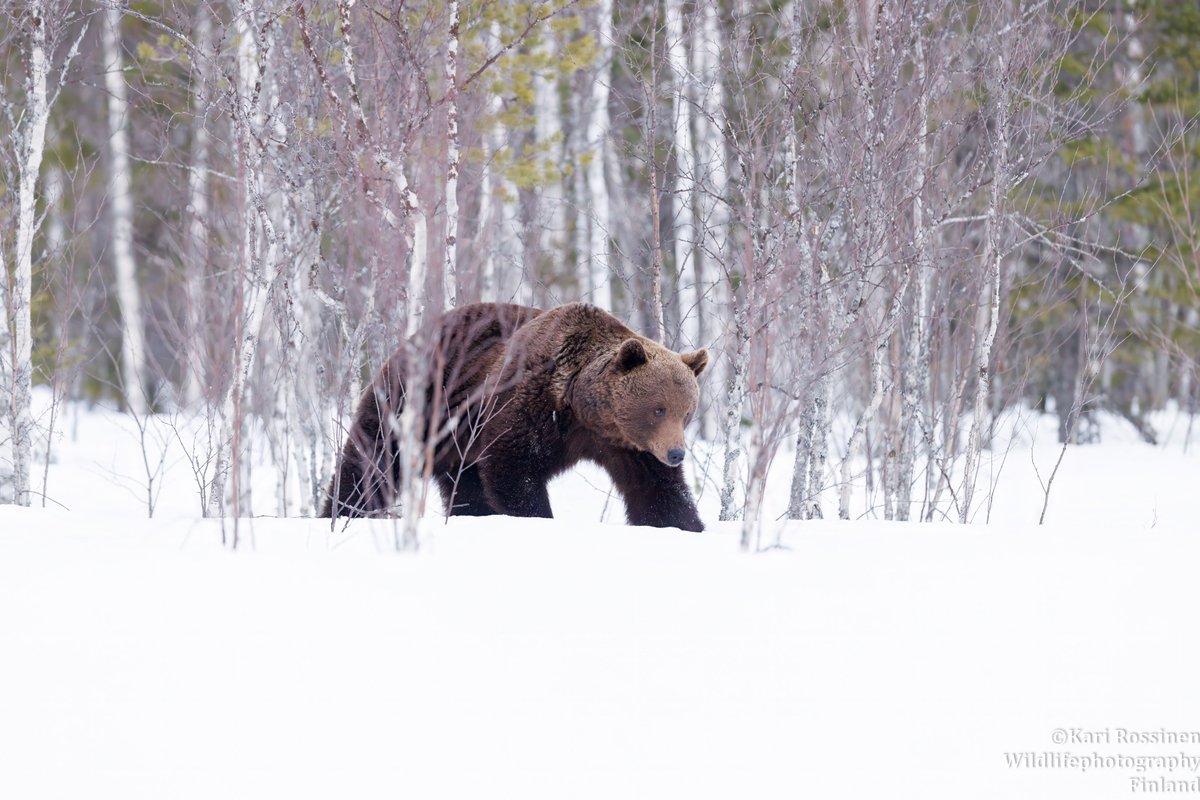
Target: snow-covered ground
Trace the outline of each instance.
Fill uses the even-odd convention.
[[[192,473],[178,450],[169,450],[154,519],[146,519],[145,472],[135,430],[119,415],[68,410],[47,479],[48,508],[0,508],[0,798],[956,798],[1117,798],[1163,788],[1200,793],[1200,480],[1199,448],[1184,449],[1187,416],[1157,420],[1167,444],[1152,448],[1120,421],[1105,419],[1105,445],[1069,449],[1052,490],[1046,526],[1038,526],[1044,480],[1059,454],[1052,421],[1014,413],[981,485],[995,485],[989,525],[985,496],[972,526],[878,521],[866,491],[855,494],[855,520],[766,525],[763,540],[785,545],[757,555],[739,553],[737,523],[717,523],[711,486],[701,498],[706,534],[627,527],[601,473],[574,473],[551,486],[558,520],[426,518],[421,553],[396,555],[389,521],[361,521],[334,530],[315,520],[258,518],[238,522],[243,547],[236,553],[220,546],[221,522],[200,519]],[[767,500],[772,517],[786,502],[790,456],[782,453]],[[274,478],[254,488],[269,514]]]

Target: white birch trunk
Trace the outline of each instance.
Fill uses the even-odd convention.
[[[801,514],[802,519],[823,519],[823,500],[826,481],[826,465],[828,454],[828,442],[832,427],[830,395],[832,381],[828,372],[824,372],[818,379],[813,395],[811,415],[813,429],[809,462],[809,476],[804,508]]]
[[[333,406],[326,399],[328,389],[332,384],[316,359],[302,357],[301,343],[293,335],[285,341],[283,355],[285,368],[289,376],[286,393],[288,428],[287,435],[291,456],[295,463],[299,483],[298,512],[301,516],[310,517],[318,511],[329,476],[319,466],[330,449],[329,443],[338,437],[326,436],[321,424],[326,418],[324,411]],[[291,229],[286,236],[297,249],[292,257],[294,264],[313,265],[319,260],[319,237],[310,233],[303,224],[304,214],[316,214],[317,205],[311,183],[304,187],[302,205],[289,218]],[[320,319],[319,300],[312,292],[302,293],[286,306],[297,330],[302,332],[309,321]],[[303,285],[296,281],[293,286]]]
[[[539,265],[526,264],[526,268],[534,270],[535,280],[542,281],[546,277],[560,274],[564,229],[562,163],[561,142],[551,141],[561,129],[561,116],[557,78],[548,77],[545,70],[539,70],[534,79],[535,101],[535,134],[540,161],[550,164],[553,173],[539,191],[533,223],[536,227],[536,255]],[[543,30],[542,48],[553,63],[554,38],[551,29]]]
[[[406,337],[411,337],[417,333],[425,311],[425,290],[428,254],[427,241],[427,220],[421,209],[413,209],[413,232],[406,320]]]
[[[867,427],[878,411],[883,399],[884,389],[884,367],[888,360],[887,355],[888,343],[894,333],[901,311],[904,307],[912,271],[907,266],[901,277],[898,289],[874,342],[870,372],[871,394],[864,410],[854,426],[840,469],[840,489],[839,514],[842,519],[849,519],[851,462],[864,438]]]
[[[105,63],[105,82],[107,91],[110,170],[109,204],[112,220],[111,248],[122,324],[121,372],[126,406],[131,413],[142,416],[149,409],[145,371],[146,361],[144,332],[133,247],[133,210],[129,153],[127,89],[123,71],[123,56],[121,52],[120,25],[123,13],[120,7],[113,5],[105,9],[102,40]]]
[[[873,352],[870,372],[871,394],[866,407],[857,420],[847,445],[847,449],[840,466],[839,503],[839,517],[847,521],[850,517],[851,471],[852,462],[862,442],[868,424],[878,411],[883,398],[883,369],[886,357],[888,335],[883,335]]]
[[[683,0],[667,0],[665,6],[667,46],[667,57],[671,72],[673,108],[672,113],[672,145],[675,161],[670,192],[676,203],[675,227],[673,239],[676,274],[680,287],[686,287],[689,274],[695,281],[693,252],[697,246],[692,203],[696,189],[695,182],[697,171],[695,160],[696,152],[692,141],[693,107],[690,101],[692,79],[688,64],[687,52],[683,26]],[[698,324],[692,311],[685,306],[679,310],[685,341],[699,345]],[[690,300],[694,293],[681,291],[680,296],[672,300],[678,305]]]
[[[661,239],[660,172],[654,151],[655,147],[657,123],[655,109],[658,101],[652,98],[649,102],[649,108],[644,138],[646,145],[645,157],[649,167],[649,195],[651,215],[652,245],[651,262],[651,288],[652,316],[654,328],[651,338],[659,342],[663,342],[666,334],[665,326],[662,282],[663,262]]]
[[[693,255],[695,267],[693,306],[695,310],[697,346],[709,346],[713,340],[709,313],[715,309],[715,271],[708,265],[720,263],[725,249],[728,216],[726,207],[721,201],[726,191],[726,164],[721,128],[723,116],[723,89],[719,67],[721,37],[716,0],[709,0],[700,10],[701,22],[693,25],[692,51],[698,83],[697,113],[694,117],[696,132],[693,142],[695,153],[696,176],[693,182],[693,206],[699,215],[697,222],[699,246]],[[703,439],[712,440],[718,425],[717,404],[714,400],[714,389],[721,385],[720,373],[723,365],[717,364],[713,375],[701,384],[702,397],[700,426]]]
[[[661,197],[660,176],[663,166],[657,160],[657,148],[659,127],[658,112],[658,76],[657,37],[659,28],[656,4],[653,8],[650,30],[649,53],[650,75],[649,83],[643,85],[643,100],[645,110],[643,136],[644,157],[648,170],[652,241],[651,262],[651,311],[654,328],[652,339],[663,343],[666,335],[662,284],[663,270]]]
[[[796,520],[809,518],[810,481],[814,490],[817,486],[811,469],[816,462],[816,443],[815,439],[821,406],[824,400],[825,383],[819,379],[814,385],[800,415],[799,429],[795,446],[796,450],[790,487],[787,518]]]
[[[975,363],[977,381],[972,422],[968,437],[965,458],[963,490],[959,510],[959,520],[963,525],[969,521],[971,504],[975,490],[982,437],[988,405],[990,359],[999,321],[1001,285],[1001,259],[999,238],[1002,208],[1008,180],[1007,84],[1004,75],[1003,49],[998,49],[989,67],[988,93],[992,97],[991,111],[995,132],[991,189],[985,217],[984,251],[981,259],[984,270],[984,288],[987,297],[986,314],[981,313],[977,321],[978,342]]]
[[[800,144],[794,119],[789,119],[785,133],[786,173],[785,189],[788,217],[786,235],[794,241],[800,258],[797,268],[798,282],[796,293],[802,306],[801,319],[805,318],[811,294],[809,284],[812,279],[813,262],[811,248],[804,230],[804,215],[798,197]],[[805,405],[797,435],[787,515],[789,519],[801,519],[806,502],[809,463],[813,431],[813,404],[810,399]],[[785,79],[789,88],[793,88],[798,77],[803,9],[802,0],[793,0],[791,27],[789,33],[789,57]],[[797,364],[794,377],[798,385],[803,376],[801,368]]]
[[[186,355],[183,395],[186,407],[195,408],[202,402],[206,381],[206,368],[204,354],[205,325],[207,301],[204,282],[208,252],[208,192],[209,136],[206,119],[209,103],[207,77],[202,68],[202,60],[193,55],[193,106],[194,122],[190,169],[188,175],[188,229],[185,245],[187,249],[185,300],[187,307],[185,339]],[[197,11],[194,39],[197,50],[206,55],[212,52],[212,25],[210,12],[205,6]]]
[[[339,18],[342,35],[342,54],[345,71],[349,86],[349,94],[354,126],[360,139],[365,137],[367,133],[367,127],[357,80],[351,21],[351,13],[354,0],[339,0],[338,5]]]
[[[12,300],[10,289],[9,271],[5,256],[4,232],[0,230],[0,387],[7,394],[4,405],[4,421],[11,431],[16,429],[15,410],[15,378],[11,365],[14,353],[11,340],[8,310]],[[7,504],[15,501],[13,481],[14,476],[10,473],[0,472],[0,503]],[[14,439],[10,455],[14,463],[17,452]]]
[[[1125,99],[1125,117],[1123,147],[1126,157],[1138,173],[1142,171],[1149,147],[1147,128],[1147,110],[1142,100],[1146,78],[1143,68],[1146,55],[1140,31],[1144,14],[1136,0],[1123,0],[1125,10],[1120,16],[1126,39],[1127,58],[1118,64],[1118,74]],[[1146,225],[1139,222],[1128,222],[1122,239],[1123,247],[1132,252],[1141,252],[1149,243],[1149,231]]]
[[[424,391],[415,391],[406,393],[405,404],[399,416],[381,421],[397,438],[402,461],[402,474],[399,495],[402,517],[395,546],[399,550],[415,550],[419,545],[419,520],[424,510],[427,483],[424,479],[425,465],[425,443],[420,435],[419,424],[424,415]],[[403,377],[409,387],[425,379],[428,358],[418,358],[423,354],[418,335],[422,326],[422,305],[419,297],[409,296],[407,334],[404,345],[409,351],[409,372]],[[424,269],[422,265],[426,256],[425,216],[418,211],[412,215],[415,225],[412,252],[412,292],[423,293],[423,283],[416,282],[418,277],[423,278]]]
[[[928,395],[927,311],[930,279],[929,260],[925,252],[927,236],[922,189],[928,170],[929,95],[926,86],[924,13],[915,28],[913,51],[914,83],[917,89],[917,125],[915,147],[915,167],[911,174],[913,251],[916,286],[915,296],[910,302],[911,315],[903,353],[901,410],[896,471],[896,518],[907,522],[911,513],[911,494],[917,449],[920,408]]]
[[[495,179],[494,156],[499,148],[495,145],[500,136],[496,130],[484,135],[485,152],[480,191],[481,201],[480,208],[482,257],[479,299],[483,302],[496,302],[500,299],[497,287],[500,239],[502,235],[500,225],[502,200],[497,196],[501,182]],[[489,101],[489,111],[493,113],[499,105],[499,96],[493,96]]]
[[[16,355],[11,334],[9,315],[10,306],[14,306],[14,297],[10,283],[10,273],[6,258],[5,230],[0,230],[0,390],[5,391],[4,420],[7,430],[2,434],[10,438],[10,458],[14,466],[18,455],[15,437],[11,435],[16,429],[16,386],[14,368]],[[16,502],[25,495],[15,491],[15,475],[11,472],[0,472],[0,503],[6,504]]]
[[[913,479],[919,441],[921,408],[928,396],[928,383],[929,379],[927,315],[929,282],[924,255],[918,254],[916,295],[910,300],[911,314],[903,354],[901,412],[896,471],[896,519],[907,522],[911,515]],[[933,464],[927,464],[925,469],[931,469]]]
[[[32,346],[31,301],[32,248],[36,225],[36,187],[44,151],[46,129],[49,112],[47,89],[48,63],[46,20],[44,12],[30,15],[30,22],[25,114],[17,138],[18,157],[17,226],[15,258],[8,295],[12,334],[10,364],[12,385],[10,415],[14,475],[13,480],[14,502],[19,505],[30,505],[33,423],[31,409],[32,387]]]
[[[723,254],[727,277],[738,271],[733,262],[740,257],[747,262],[739,267],[744,279],[736,292],[731,279],[723,281],[732,313],[732,331],[735,337],[726,385],[727,396],[723,434],[724,456],[719,496],[720,502],[719,520],[724,521],[738,519],[739,509],[733,504],[742,453],[741,421],[748,396],[747,382],[751,355],[750,331],[752,303],[753,272],[756,267],[753,238],[757,235],[754,214],[751,210],[745,165],[735,161],[727,165],[732,175],[729,180],[740,191],[744,216],[739,234],[750,239],[739,248],[735,244],[732,236],[728,237],[728,251]],[[737,39],[745,9],[738,8],[735,12],[730,31],[726,32],[731,39]],[[723,138],[733,136],[730,127],[722,129]],[[717,80],[725,80],[725,74],[723,70]],[[744,58],[739,54],[732,57]]]
[[[246,432],[244,408],[246,389],[257,355],[261,326],[270,292],[268,269],[277,264],[277,235],[263,198],[262,172],[264,155],[254,135],[263,128],[264,119],[260,105],[259,64],[267,55],[260,52],[249,17],[252,11],[244,2],[233,22],[237,41],[238,80],[234,125],[242,175],[240,205],[244,216],[240,256],[242,267],[238,296],[237,331],[231,380],[220,405],[224,430],[210,495],[211,511],[221,513],[225,506],[225,480],[232,474],[235,485],[232,492],[234,518],[250,510],[241,508],[241,436]],[[238,544],[236,526],[232,546]]]
[[[449,35],[445,59],[447,103],[447,167],[445,189],[445,260],[443,279],[445,307],[449,309],[456,306],[458,292],[457,253],[458,219],[459,215],[457,194],[460,162],[460,151],[458,121],[458,104],[457,67],[459,40],[459,0],[449,0]]]
[[[589,194],[587,226],[589,243],[587,252],[588,274],[587,292],[589,301],[611,311],[613,307],[613,280],[609,251],[611,216],[610,198],[606,178],[605,161],[608,156],[607,140],[610,132],[609,102],[613,52],[612,31],[612,0],[600,0],[596,10],[597,17],[596,38],[600,51],[595,76],[592,81],[586,140],[591,156],[586,171],[586,178]]]
[[[297,420],[291,413],[297,391],[297,334],[302,334],[301,322],[295,314],[300,306],[294,302],[292,287],[299,285],[302,266],[299,227],[296,218],[296,208],[304,202],[305,194],[302,190],[282,191],[282,180],[269,188],[260,174],[261,185],[271,229],[275,231],[276,256],[267,262],[269,269],[263,288],[266,302],[275,308],[275,333],[278,343],[277,363],[270,366],[272,371],[279,376],[272,399],[271,418],[263,420],[271,457],[275,465],[277,478],[275,495],[277,515],[283,518],[290,513],[289,495],[295,476],[292,468],[294,435],[297,431]],[[279,165],[281,156],[289,147],[289,132],[280,109],[280,88],[277,70],[270,70],[263,78],[266,106],[271,112],[270,134],[262,156]],[[297,459],[295,472],[300,472],[303,462]],[[245,496],[249,498],[250,483],[247,479]],[[252,465],[247,463],[246,475],[250,476]],[[264,305],[264,328],[268,309]]]
[[[736,340],[731,373],[727,388],[729,393],[723,434],[725,445],[721,487],[719,495],[720,501],[719,520],[726,521],[737,519],[739,511],[734,502],[741,455],[741,422],[747,397],[746,384],[748,370],[749,348],[746,314],[746,309],[739,304],[735,309],[735,332]]]
[[[66,249],[68,245],[67,232],[62,206],[65,190],[64,171],[57,165],[49,165],[44,176],[45,229],[43,257],[48,263],[46,269],[55,268],[64,263],[67,257]],[[54,320],[58,328],[51,334],[61,339],[66,336],[66,320]]]
[[[767,461],[764,457],[763,425],[755,425],[752,430],[748,456],[750,471],[747,482],[745,508],[742,516],[740,544],[742,551],[747,552],[759,549],[762,526],[762,509],[766,485]]]
[[[423,510],[426,492],[424,446],[419,429],[419,422],[424,416],[424,391],[408,392],[401,413],[380,423],[398,438],[397,446],[402,460],[402,473],[398,496],[403,515],[396,532],[395,546],[396,550],[416,550],[419,546],[419,520]],[[404,377],[407,386],[413,385],[427,377],[423,370],[430,368],[418,336],[422,328],[425,309],[425,280],[427,269],[427,218],[418,205],[417,196],[409,187],[401,165],[394,172],[397,187],[406,205],[405,223],[413,225],[410,243],[411,264],[406,313],[406,336],[403,346],[408,348],[409,371]]]
[[[589,170],[584,166],[587,159],[587,143],[585,138],[590,122],[590,94],[574,90],[569,98],[572,118],[572,131],[569,140],[569,161],[575,167],[568,179],[570,184],[573,225],[571,229],[572,240],[570,250],[574,259],[575,293],[580,299],[590,302],[595,294],[592,290],[593,279],[592,272],[594,260],[591,254],[591,242],[592,228],[590,192],[587,182]],[[572,86],[579,90],[581,81],[577,75]]]
[[[43,270],[50,274],[60,274],[64,265],[68,265],[66,226],[64,222],[63,207],[64,182],[62,169],[55,164],[47,168],[44,180],[45,214],[45,232],[42,254]],[[48,420],[40,493],[42,508],[47,506],[49,470],[52,463],[56,421],[61,413],[60,404],[71,387],[64,385],[64,370],[56,369],[48,376],[52,393],[52,403]],[[50,320],[49,338],[55,342],[56,360],[65,353],[70,334],[70,316],[59,316]],[[58,309],[65,307],[66,298],[55,297],[52,301]],[[0,369],[0,381],[4,370]]]
[[[502,99],[498,92],[489,97],[488,115],[497,120],[494,127],[484,138],[486,150],[481,187],[482,204],[480,216],[485,226],[483,272],[481,284],[481,300],[487,302],[503,302],[510,298],[503,279],[509,264],[512,236],[512,220],[516,218],[513,203],[503,177],[496,165],[496,158],[505,148],[505,130],[498,120],[503,107]],[[498,23],[492,23],[490,37],[493,48],[501,41]]]
[[[520,223],[518,217],[516,188],[507,182],[502,172],[495,168],[495,157],[507,148],[509,132],[498,122],[487,139],[488,157],[486,161],[484,197],[489,206],[488,221],[491,237],[484,266],[484,285],[482,299],[500,302],[518,302],[521,298],[521,272],[515,266],[519,243]],[[498,119],[503,108],[502,98],[497,94],[492,97],[490,113]],[[498,24],[493,23],[491,31],[493,46],[499,46],[502,40]]]

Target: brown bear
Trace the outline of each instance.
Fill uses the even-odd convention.
[[[697,377],[708,364],[706,350],[680,354],[635,333],[610,314],[589,304],[573,303],[546,310],[514,305],[479,303],[445,313],[435,333],[431,372],[441,376],[440,384],[425,386],[424,438],[432,441],[432,471],[449,514],[552,517],[547,482],[582,459],[604,466],[624,499],[629,524],[704,530],[680,465],[684,458],[684,431],[699,401]],[[394,354],[362,396],[321,516],[363,516],[384,513],[395,501],[401,475],[396,423],[404,401],[405,347]]]

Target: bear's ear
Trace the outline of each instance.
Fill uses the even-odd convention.
[[[681,354],[681,358],[686,366],[697,376],[705,369],[708,363],[708,355],[706,350],[702,349],[687,353]]]
[[[616,357],[616,365],[619,370],[627,372],[647,362],[648,356],[641,340],[631,338],[623,342]]]

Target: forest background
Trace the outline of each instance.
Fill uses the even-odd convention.
[[[68,401],[117,406],[138,421],[169,420],[187,453],[205,514],[312,514],[319,504],[358,394],[389,353],[406,340],[419,347],[439,310],[485,299],[533,304],[592,301],[677,350],[708,347],[714,358],[692,435],[714,458],[705,480],[720,494],[720,517],[758,525],[769,469],[790,472],[787,517],[850,516],[850,488],[866,489],[870,514],[889,519],[980,519],[980,462],[1006,409],[1055,413],[1064,449],[1101,441],[1100,412],[1122,415],[1153,443],[1152,412],[1174,407],[1194,418],[1200,399],[1200,4],[1165,0],[940,0],[764,2],[749,0],[278,2],[2,2],[0,33],[0,501],[31,505],[54,493],[37,474],[51,458]],[[249,472],[266,461],[280,475],[273,496],[251,498]],[[414,461],[406,504],[422,499],[420,448],[410,448]]]

